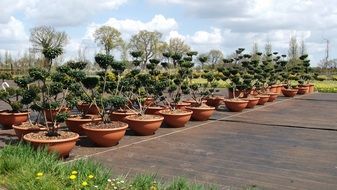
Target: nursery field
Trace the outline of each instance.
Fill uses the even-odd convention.
[[[83,159],[93,160],[102,163],[104,167],[112,170],[115,174],[133,176],[138,173],[153,174],[159,179],[172,180],[176,175],[186,178],[190,181],[205,184],[209,183],[217,186],[221,189],[316,189],[337,189],[336,179],[337,175],[336,163],[337,159],[337,94],[331,93],[315,93],[291,98],[280,97],[274,102],[238,113],[234,112],[229,112],[222,106],[214,113],[210,120],[202,122],[189,122],[185,128],[168,128],[164,125],[152,136],[135,136],[133,132],[128,131],[124,139],[116,146],[108,148],[100,148],[95,146],[89,141],[82,137],[69,157],[63,164],[67,165]],[[3,146],[16,140],[13,130],[0,130],[0,145]]]

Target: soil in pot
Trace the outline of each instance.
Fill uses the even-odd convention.
[[[160,113],[164,118],[164,123],[165,123],[170,127],[177,128],[184,127],[185,125],[190,119],[193,112],[192,111],[176,109],[174,110],[164,110],[160,111]]]
[[[129,124],[129,127],[139,135],[145,136],[146,135],[151,135],[155,134],[155,131],[159,129],[164,119],[164,117],[163,116],[155,115],[148,115],[144,114],[146,115],[134,115],[128,116],[124,119],[126,119],[128,124]]]
[[[160,115],[159,111],[160,112],[162,110],[168,109],[168,108],[161,106],[149,106],[151,107],[147,107],[145,111],[145,114],[156,115]]]
[[[240,112],[244,109],[245,109],[247,105],[249,102],[248,100],[238,99],[227,99],[223,101],[225,102],[225,104],[228,109],[229,110],[233,112]]]
[[[20,125],[22,123],[27,121],[28,119],[29,112],[15,113],[12,112],[8,110],[4,110],[0,111],[0,123],[3,127],[3,129],[11,129],[12,127],[12,125]]]
[[[247,100],[248,102],[247,106],[245,107],[248,108],[254,108],[258,103],[260,98],[258,97],[246,97],[248,98],[243,98],[243,100]]]
[[[276,93],[270,92],[266,94],[270,95],[269,96],[268,102],[272,102],[275,101],[278,96],[278,93],[274,92]]]
[[[282,89],[282,94],[286,97],[294,97],[297,93],[298,89]]]
[[[268,101],[270,97],[270,95],[264,94],[260,95],[255,96],[259,98],[260,98],[257,105],[264,105],[267,101],[268,103]]]
[[[213,107],[217,107],[216,108],[223,103],[224,99],[225,99],[224,97],[216,96],[214,97],[209,97],[205,98],[206,101],[206,105]]]
[[[128,124],[118,121],[111,121],[113,122],[105,123],[102,122],[98,123],[89,123],[85,124],[82,126],[87,137],[98,146],[107,147],[113,146],[118,144],[120,140],[124,137],[127,127],[128,129]]]
[[[205,121],[209,119],[212,115],[214,113],[215,107],[211,107],[206,105],[207,104],[204,104],[198,107],[194,107],[190,106],[185,108],[188,110],[194,111],[191,117],[192,120],[199,121]]]
[[[184,102],[180,102],[178,103],[174,104],[176,103],[170,103],[171,107],[175,109],[179,109],[186,110],[186,107],[191,105],[191,103]]]
[[[200,106],[198,102],[194,100],[190,99],[186,100],[183,100],[183,102],[187,103],[191,103],[190,104],[191,107],[195,107]],[[202,100],[201,103],[204,104],[208,101],[206,100]]]
[[[18,125],[14,125],[12,126],[16,135],[20,141],[23,137],[23,136],[29,133],[34,133],[42,131],[46,131],[47,129],[47,128],[40,124],[33,124],[29,122],[23,122],[22,124]]]
[[[59,110],[57,109],[46,109],[44,111],[48,122],[49,121],[54,121],[57,113]],[[69,108],[62,108],[60,112],[68,112],[70,111]]]
[[[82,104],[78,104],[77,107],[78,110],[83,113],[97,115],[99,114],[100,110],[97,106],[97,105],[86,103],[80,103]]]
[[[45,131],[41,131],[37,133],[29,133],[23,136],[24,140],[30,143],[36,148],[45,146],[48,150],[49,151],[58,153],[61,157],[68,157],[70,152],[74,147],[79,137],[80,136],[76,133],[64,131],[60,131],[58,132],[59,136],[47,136],[47,132]]]
[[[65,122],[67,127],[68,127],[70,131],[77,133],[80,135],[84,135],[85,134],[83,128],[81,127],[85,124],[90,123],[97,123],[103,120],[99,117],[95,115],[87,115],[83,117],[74,115],[75,116],[70,116]]]
[[[127,123],[127,120],[124,118],[131,115],[137,115],[137,112],[136,112],[132,110],[118,110],[116,111],[111,112],[109,116],[111,121],[119,121]]]

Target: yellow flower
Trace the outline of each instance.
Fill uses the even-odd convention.
[[[77,178],[76,175],[71,175],[70,174],[69,179],[74,180]]]
[[[82,184],[82,186],[87,186],[89,184],[85,181],[83,181]]]
[[[43,176],[43,172],[39,172],[35,175],[38,177],[42,177]]]
[[[76,171],[72,171],[71,174],[73,175],[77,175],[79,173]]]
[[[37,180],[38,180],[42,179],[39,177],[34,178]]]
[[[93,175],[89,175],[88,177],[89,179],[93,179],[95,177]]]

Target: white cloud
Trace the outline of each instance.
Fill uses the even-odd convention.
[[[28,37],[26,33],[25,34],[25,29],[23,23],[19,20],[13,17],[10,17],[8,23],[6,23],[0,24],[0,49],[7,50],[13,50],[18,51],[28,47]]]

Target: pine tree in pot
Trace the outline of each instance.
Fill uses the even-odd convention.
[[[293,86],[291,83],[292,80],[296,80],[297,78],[295,74],[296,74],[296,67],[294,71],[294,68],[288,66],[288,62],[289,61],[285,60],[286,55],[282,55],[282,60],[280,61],[280,65],[282,68],[283,72],[279,74],[282,76],[283,82],[285,84],[283,89],[282,90],[282,94],[286,97],[293,97],[297,94],[298,90],[297,88],[293,88]]]
[[[68,95],[70,85],[75,82],[75,79],[69,75],[69,68],[66,66],[61,66],[56,69],[57,73],[54,73],[50,76],[48,71],[44,69],[40,68],[33,68],[29,70],[29,75],[33,81],[30,82],[35,82],[41,90],[40,97],[40,101],[35,101],[31,107],[35,110],[42,111],[45,107],[51,108],[52,106],[57,104],[58,110],[55,117],[52,122],[47,122],[47,118],[45,110],[43,113],[44,125],[48,131],[43,131],[36,133],[29,133],[23,136],[24,140],[30,143],[35,147],[39,147],[44,146],[48,147],[48,150],[59,153],[63,157],[67,157],[75,145],[79,137],[80,136],[76,133],[64,131],[58,131],[59,124],[65,121],[68,116],[68,112],[61,112],[66,106],[67,102],[66,101],[67,93]],[[56,92],[62,94],[61,98],[55,97]],[[58,81],[57,83],[54,81]]]
[[[98,91],[100,92],[97,102],[93,102],[100,108],[99,116],[104,120],[99,123],[87,123],[82,126],[88,138],[97,145],[107,147],[117,145],[120,140],[124,137],[128,124],[123,122],[117,121],[111,121],[106,107],[112,107],[110,100],[112,95],[111,94],[114,89],[118,89],[120,80],[118,78],[117,84],[113,81],[108,81],[108,74],[111,68],[113,72],[122,73],[125,69],[125,64],[122,62],[114,61],[114,57],[108,54],[100,54],[100,53],[95,56],[95,60],[102,70],[103,75],[100,78],[100,82]]]
[[[12,125],[19,125],[29,120],[29,116],[28,105],[34,101],[37,97],[38,89],[33,87],[29,89],[29,85],[30,79],[27,77],[21,77],[14,80],[17,86],[18,87],[9,87],[7,82],[2,82],[2,88],[4,88],[0,90],[0,100],[9,105],[10,110],[0,110],[0,123],[4,129],[8,129],[12,127]]]
[[[222,67],[217,70],[223,74],[223,80],[227,82],[230,87],[229,93],[230,92],[231,93],[233,98],[224,100],[226,107],[231,111],[235,112],[239,112],[243,110],[248,105],[249,101],[239,98],[243,93],[241,92],[243,92],[250,88],[247,84],[251,83],[248,77],[249,76],[245,71],[243,67],[241,62],[244,61],[248,66],[249,62],[248,59],[251,57],[247,56],[248,55],[243,56],[242,53],[245,50],[242,48],[240,48],[236,50],[235,57],[234,59],[227,60],[223,60],[229,63],[230,62],[234,65],[228,68]],[[242,60],[244,59],[244,58],[248,60]]]
[[[88,63],[83,61],[70,61],[66,64],[70,67],[70,72],[76,79],[76,83],[71,84],[69,89],[70,93],[67,97],[68,105],[72,105],[69,107],[77,107],[80,114],[73,115],[69,116],[65,122],[70,131],[83,135],[84,133],[82,126],[87,123],[91,123],[92,122],[97,123],[103,119],[98,116],[99,110],[96,103],[97,94],[95,89],[97,88],[99,81],[98,77],[87,77],[84,71],[83,71]],[[86,100],[88,107],[80,107],[84,104],[79,104],[79,100],[80,101]],[[91,114],[94,113],[94,115]]]
[[[217,88],[219,84],[218,80],[219,81],[224,76],[218,72],[210,71],[205,70],[201,77],[207,80],[207,84],[206,85],[208,89],[209,93],[204,99],[206,100],[206,104],[209,106],[217,108],[222,103],[225,98],[223,96],[217,95],[215,93],[220,91]]]
[[[298,84],[298,94],[312,93],[314,90],[314,85],[312,84],[310,84],[310,80],[312,80],[314,75],[313,76],[312,68],[310,68],[310,61],[307,54],[303,54],[305,55],[300,56],[299,60],[300,60],[299,66],[300,68]]]

